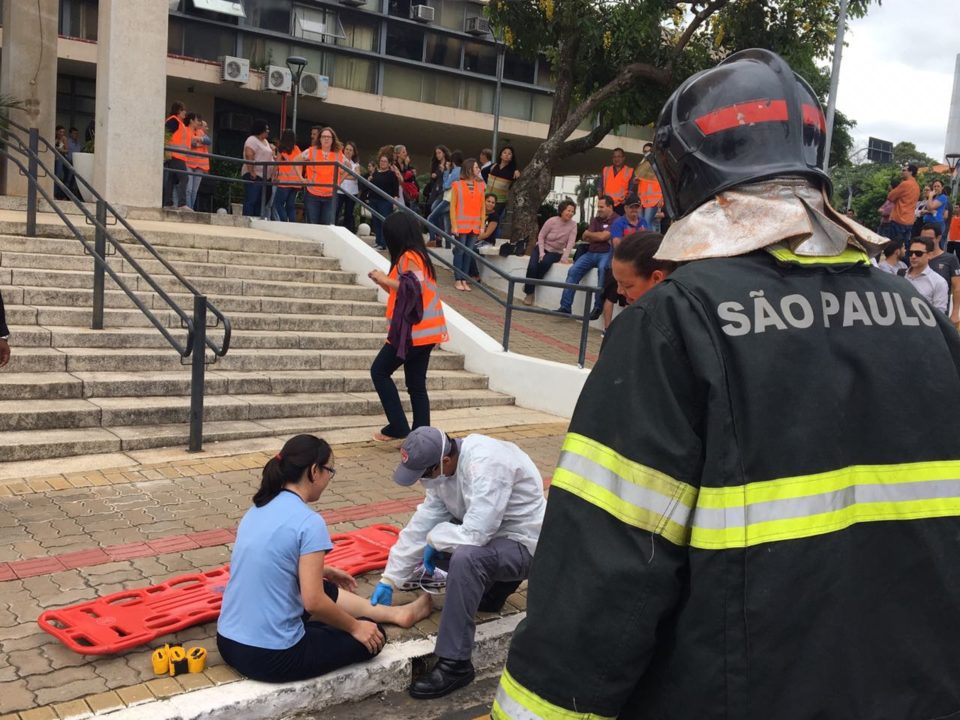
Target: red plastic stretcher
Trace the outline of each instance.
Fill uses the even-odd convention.
[[[37,620],[40,627],[77,653],[89,655],[108,655],[149,643],[157,637],[216,619],[220,613],[223,592],[229,579],[229,564],[211,571],[178,576],[158,585],[121,592],[65,608],[44,611]],[[388,525],[374,525],[359,530],[333,535],[334,548],[326,554],[325,563],[355,575],[385,567],[390,549],[397,540],[399,529]]]

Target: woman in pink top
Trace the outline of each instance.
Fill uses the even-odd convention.
[[[542,279],[553,264],[558,261],[565,265],[570,263],[570,253],[576,240],[577,232],[577,223],[573,221],[576,205],[572,199],[565,199],[558,204],[559,215],[548,219],[542,227],[539,233],[536,247],[532,250],[526,274],[527,279]],[[523,303],[528,306],[533,304],[535,286],[527,283],[524,287],[525,296]]]

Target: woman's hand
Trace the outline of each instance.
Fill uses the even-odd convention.
[[[355,627],[350,633],[352,637],[365,646],[368,651],[372,655],[376,655],[382,648],[385,643],[385,638],[375,623],[364,620],[358,620]]]
[[[378,269],[373,269],[368,274],[368,278],[382,287],[387,279],[387,275]]]
[[[340,588],[351,592],[355,592],[357,588],[357,581],[348,573],[338,568],[325,565],[324,570],[324,577],[334,583]]]
[[[513,177],[514,181],[515,180],[519,178],[521,173],[520,172],[519,170],[515,170]]]

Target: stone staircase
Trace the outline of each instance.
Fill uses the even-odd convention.
[[[385,320],[375,290],[354,284],[354,275],[340,270],[337,259],[324,257],[319,243],[274,235],[257,230],[154,222],[142,234],[173,265],[208,297],[232,321],[233,335],[229,354],[206,367],[204,442],[312,432],[341,427],[379,426],[385,421],[367,370],[385,338]],[[0,375],[0,463],[187,444],[191,369],[108,276],[105,295],[104,330],[91,330],[93,261],[67,229],[50,218],[39,228],[43,237],[25,238],[23,222],[0,221],[0,283],[11,333],[12,359]],[[513,398],[488,390],[486,378],[463,370],[463,357],[439,349],[433,353],[428,380],[433,410],[512,404]],[[186,338],[179,319],[119,255],[114,255],[110,264],[177,338]],[[128,242],[117,232],[124,245],[183,309],[191,313],[192,298],[143,247]],[[223,330],[213,326],[208,333],[218,343]]]

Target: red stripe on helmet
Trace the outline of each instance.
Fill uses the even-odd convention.
[[[704,135],[710,135],[741,126],[770,122],[785,122],[789,119],[786,100],[776,100],[758,99],[737,104],[716,110],[696,119],[695,123]],[[826,123],[823,113],[818,107],[804,103],[802,107],[803,124],[815,126],[825,133]]]

